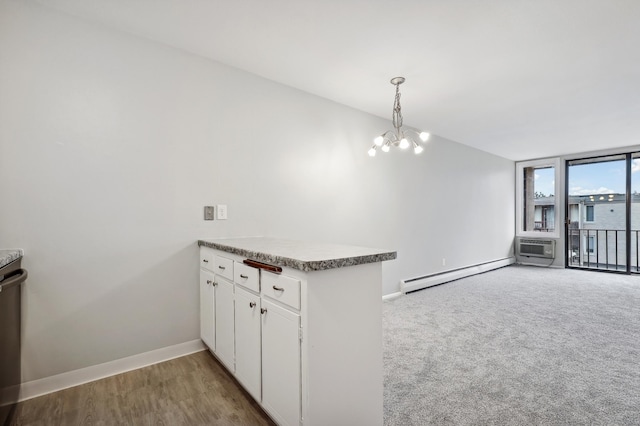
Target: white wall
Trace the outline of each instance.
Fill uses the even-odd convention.
[[[24,380],[29,381],[199,338],[196,240],[201,237],[263,235],[397,249],[398,259],[383,265],[384,294],[397,292],[399,280],[511,256],[514,227],[514,163],[443,139],[434,138],[420,157],[397,152],[371,159],[366,155],[372,136],[390,127],[388,121],[156,43],[105,29],[32,4],[0,0],[0,247],[24,247],[24,264],[31,274],[24,290]],[[229,221],[203,222],[203,205],[228,204]]]

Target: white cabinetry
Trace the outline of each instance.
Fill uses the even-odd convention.
[[[236,262],[234,268],[234,280],[236,284],[243,287],[256,293],[260,293],[260,285],[259,270],[241,263]]]
[[[238,380],[257,401],[261,401],[262,396],[261,391],[261,322],[261,303],[259,295],[250,292],[239,287],[236,287],[235,333],[236,351],[236,376]]]
[[[284,266],[280,275],[243,264],[244,256],[231,252],[202,247],[209,257],[216,284],[212,302],[206,280],[210,273],[207,268],[201,269],[201,313],[203,317],[201,325],[202,339],[252,396],[279,425],[312,426],[335,425],[356,425],[381,426],[383,397],[382,364],[382,296],[381,292],[382,270],[380,261],[356,265],[307,272]],[[209,325],[211,315],[215,320],[213,338]],[[216,240],[229,245],[228,240]]]
[[[263,391],[262,400],[263,408],[281,425],[299,425],[301,416],[301,365],[299,332],[300,334],[300,316],[293,312],[263,298],[262,303],[262,386]]]
[[[205,248],[200,248],[200,332],[201,338],[206,345],[225,365],[232,373],[234,368],[234,284],[228,279],[233,279],[233,260],[215,254],[212,250]]]
[[[215,303],[214,298],[214,275],[212,272],[205,270],[200,270],[200,334],[201,338],[206,345],[213,350],[215,350],[215,330],[214,323],[215,319],[214,310]]]
[[[214,352],[230,371],[234,372],[235,367],[234,356],[234,288],[233,283],[220,276],[216,275],[215,304],[216,319],[215,326],[215,331],[216,343]]]
[[[300,280],[289,276],[276,274],[264,271],[263,270],[261,279],[262,281],[262,295],[296,310],[300,310],[300,295],[301,285]]]

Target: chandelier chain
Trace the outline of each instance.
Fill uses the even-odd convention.
[[[396,130],[398,135],[400,134],[400,129],[403,124],[403,119],[401,111],[400,99],[401,95],[399,89],[399,84],[396,84],[396,92],[393,111],[392,119],[393,125]]]

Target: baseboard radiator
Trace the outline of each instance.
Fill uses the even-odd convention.
[[[409,279],[400,281],[400,285],[402,293],[408,293],[462,278],[496,269],[516,263],[514,257],[507,258],[491,261],[470,266],[437,273]]]

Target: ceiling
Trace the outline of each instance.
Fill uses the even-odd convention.
[[[394,94],[391,77],[406,76],[406,82],[401,86],[404,123],[434,134],[514,160],[529,159],[640,144],[640,0],[200,0],[34,0],[39,3],[100,24],[170,45],[259,75],[390,120]],[[363,153],[370,147],[370,141],[363,141]]]

